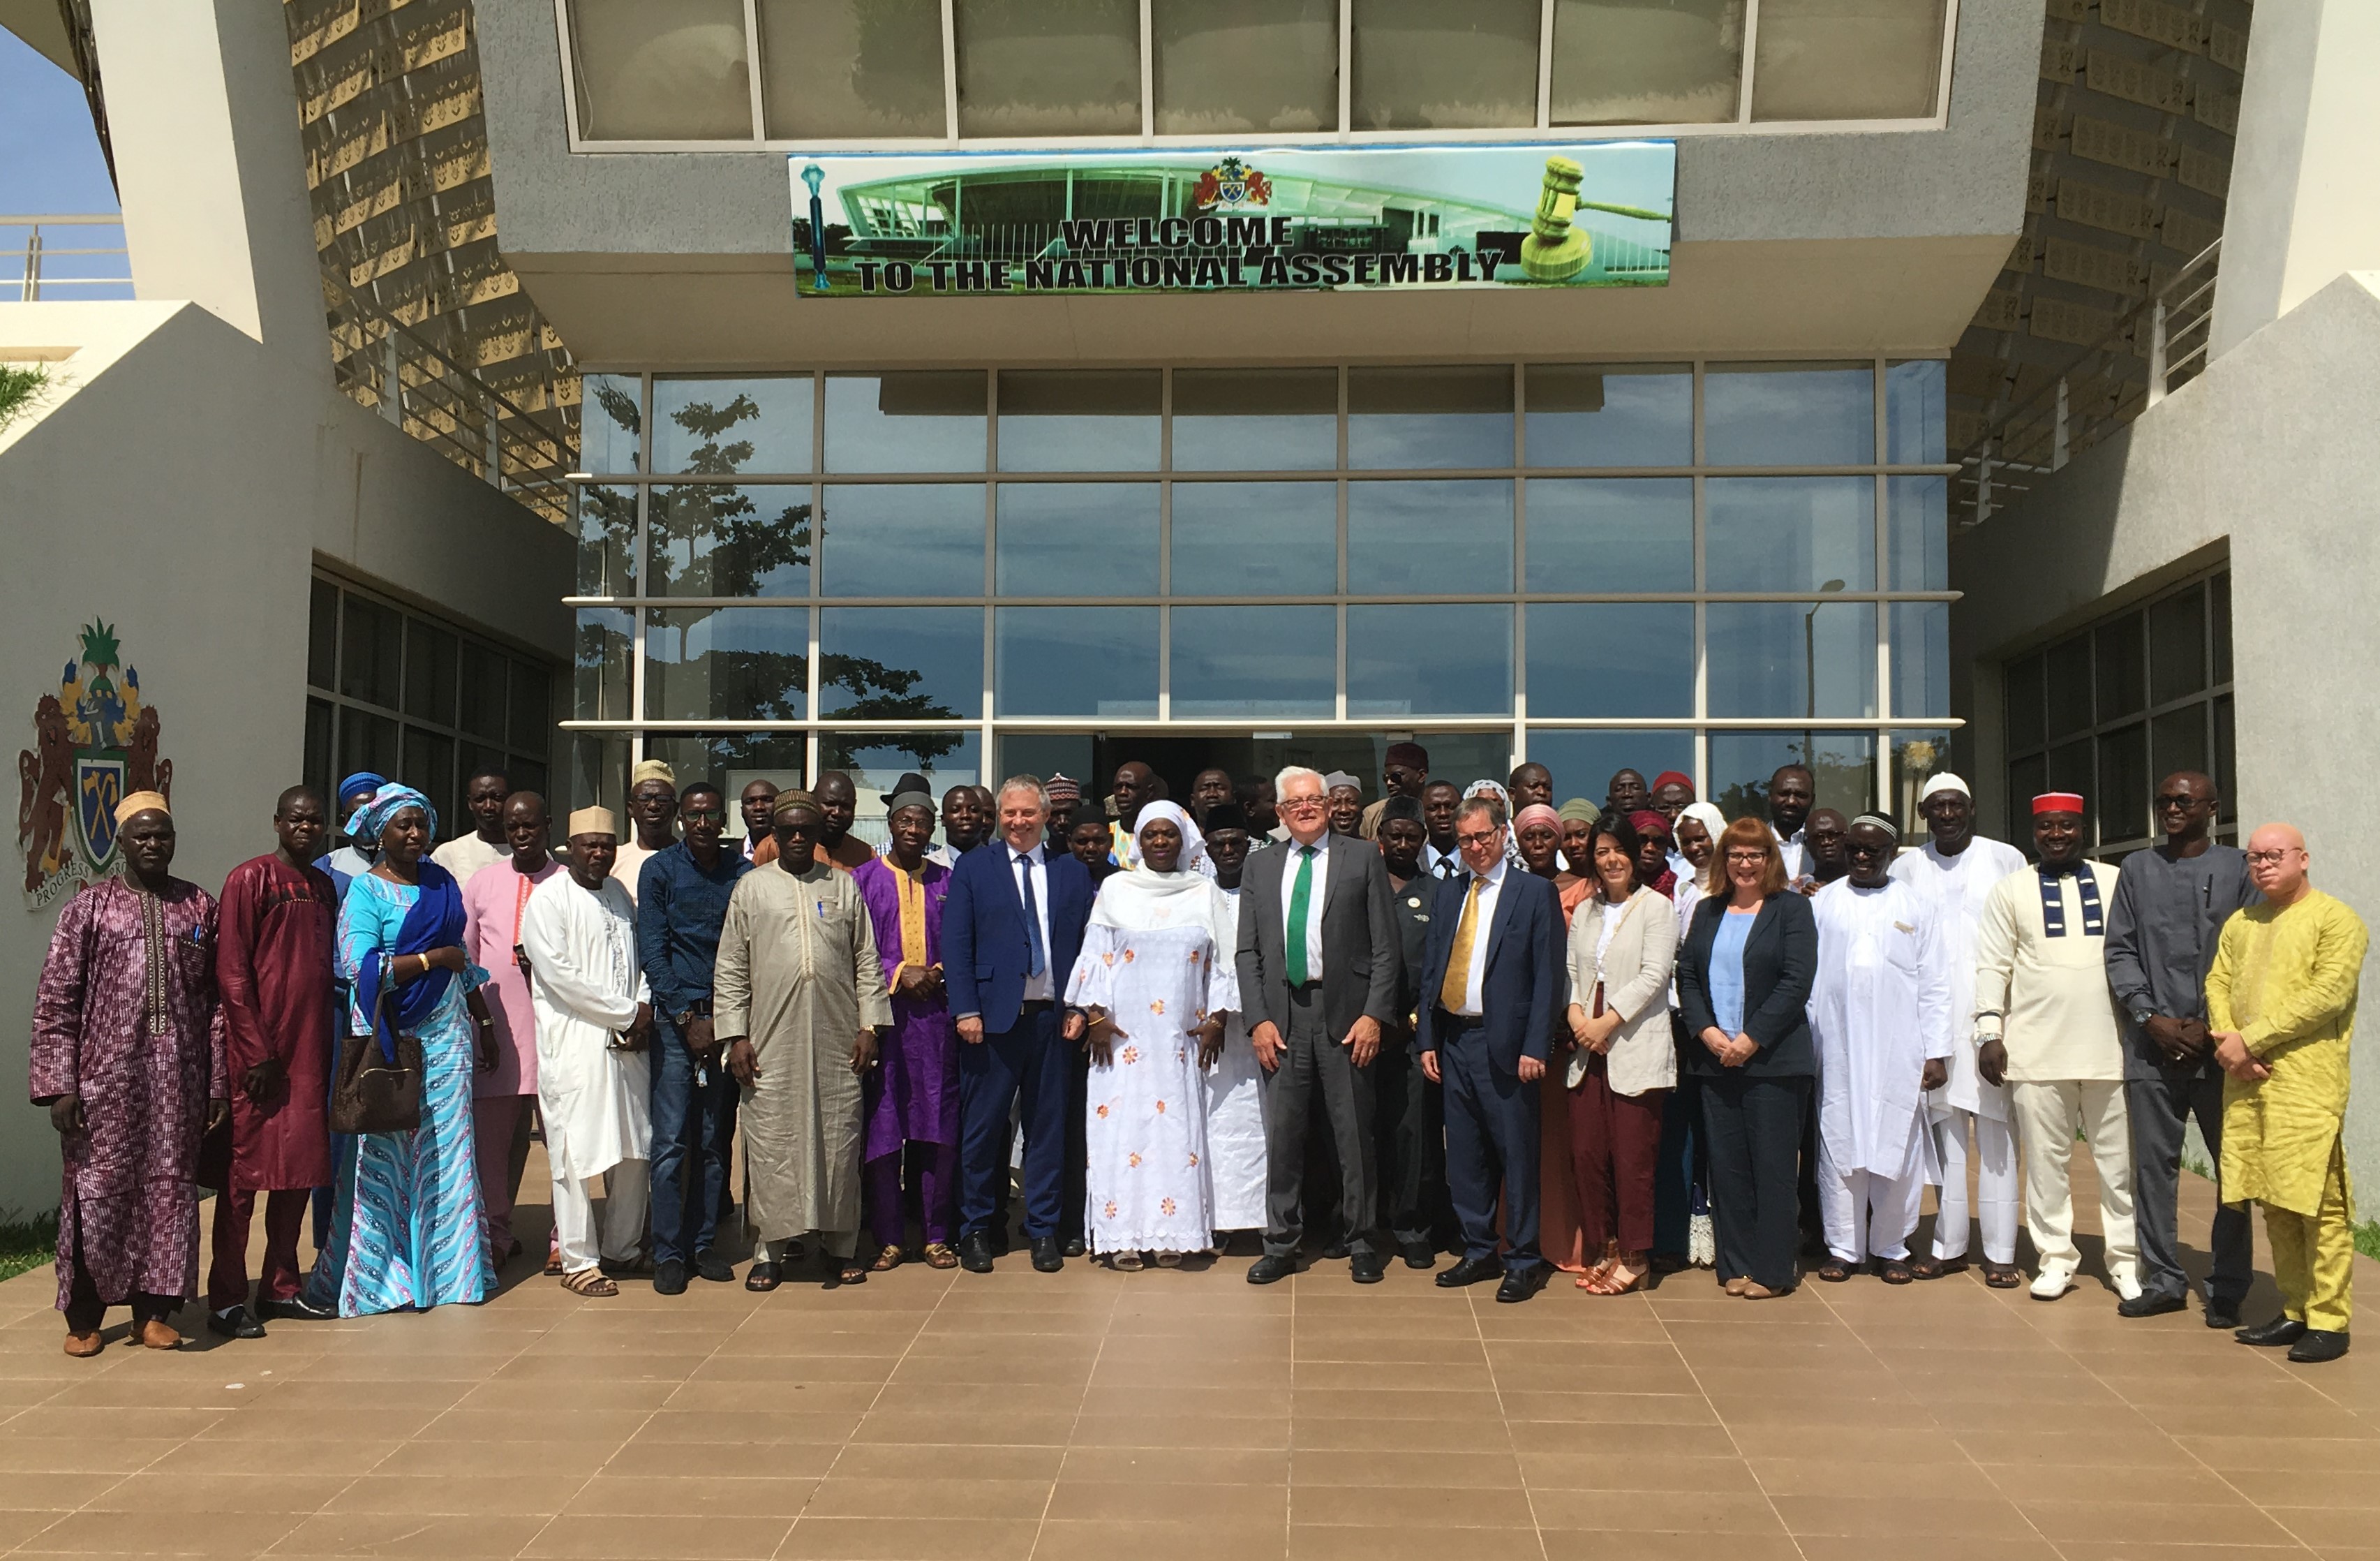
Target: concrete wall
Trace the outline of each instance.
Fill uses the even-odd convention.
[[[2238,810],[2243,827],[2277,818],[2301,825],[2310,841],[2316,881],[2380,928],[2380,839],[2362,826],[2361,787],[2380,760],[2380,741],[2360,678],[2380,661],[2380,628],[2360,591],[2380,572],[2380,272],[2343,274],[2214,363],[2204,374],[1983,526],[1953,539],[1950,584],[1967,595],[1953,610],[1952,665],[1973,665],[1973,680],[1954,689],[1954,712],[1973,723],[1973,780],[1985,818],[2007,816],[1998,671],[2006,658],[2228,555],[2232,576]],[[2348,1138],[2355,1176],[2380,1177],[2380,1065],[2363,1043]],[[2380,1002],[2380,957],[2366,964],[2365,986]]]

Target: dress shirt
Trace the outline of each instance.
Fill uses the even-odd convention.
[[[1419,859],[1425,876],[1437,880],[1449,879],[1460,876],[1463,871],[1458,851],[1442,851],[1425,841]]]
[[[1319,983],[1323,978],[1322,911],[1326,895],[1330,831],[1327,830],[1314,843],[1305,933],[1305,968],[1309,982]],[[1281,892],[1284,949],[1291,923],[1291,902],[1304,848],[1293,837],[1288,841]]]
[[[1465,978],[1463,1006],[1456,1011],[1459,1017],[1478,1017],[1483,1014],[1482,985],[1489,951],[1489,933],[1501,886],[1510,869],[1509,861],[1500,859],[1490,872],[1480,880],[1476,900],[1471,957]]]
[[[1028,865],[1044,959],[1044,970],[1038,976],[1027,975],[1023,990],[1024,1002],[1050,1001],[1063,980],[1050,970],[1049,885],[1045,848],[1038,843],[1022,857]],[[1018,852],[1002,837],[1001,847],[1005,871],[1021,909],[1023,899]]]
[[[1771,824],[1772,836],[1778,841],[1784,861],[1789,882],[1799,880],[1807,874],[1808,871],[1804,836],[1805,830],[1798,830],[1790,836],[1783,835]]]
[[[718,946],[734,886],[742,876],[756,870],[735,852],[722,848],[717,869],[706,873],[682,841],[650,857],[639,874],[637,897],[637,952],[658,1013],[674,1026],[684,1013],[710,1002]]]

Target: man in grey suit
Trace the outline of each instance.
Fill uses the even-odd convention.
[[[1269,1165],[1265,1252],[1247,1273],[1250,1284],[1269,1284],[1293,1274],[1302,1230],[1306,1127],[1313,1097],[1319,1092],[1337,1150],[1342,1187],[1340,1212],[1355,1283],[1378,1283],[1385,1265],[1372,1237],[1376,1199],[1371,1068],[1384,1025],[1394,1025],[1401,950],[1384,862],[1368,842],[1331,834],[1322,775],[1293,765],[1276,776],[1277,809],[1290,836],[1254,855],[1244,870],[1236,960],[1243,1010],[1260,1066]]]

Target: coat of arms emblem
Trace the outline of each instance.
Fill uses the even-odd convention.
[[[115,807],[132,791],[153,790],[170,796],[173,765],[160,757],[161,719],[155,707],[142,703],[137,669],[123,664],[115,628],[96,620],[82,629],[78,654],[66,664],[58,690],[42,694],[34,709],[35,747],[19,753],[18,842],[25,855],[24,890],[37,907],[57,897],[80,881],[102,876],[113,866],[116,852]]]
[[[1199,211],[1268,206],[1272,190],[1269,179],[1234,156],[1229,156],[1199,176],[1190,197],[1193,208]]]

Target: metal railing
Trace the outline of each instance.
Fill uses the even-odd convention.
[[[322,284],[337,384],[349,397],[379,411],[393,424],[552,521],[562,524],[569,518],[569,488],[564,478],[575,460],[575,440],[562,423],[544,421],[493,388],[403,323],[326,271]]]
[[[0,256],[17,261],[16,275],[0,275],[0,287],[14,287],[17,301],[40,301],[46,290],[120,288],[120,294],[67,291],[65,298],[131,297],[128,248],[121,240],[114,246],[56,245],[45,230],[114,226],[120,235],[124,222],[120,214],[0,214]],[[95,257],[114,257],[120,264],[101,268]],[[56,262],[69,257],[71,262],[61,274]],[[95,268],[104,274],[89,274]]]
[[[2116,319],[2107,332],[2012,403],[1992,411],[1983,433],[1955,457],[1960,470],[1952,483],[1951,511],[1961,526],[1979,525],[2117,428],[2127,423],[2202,372],[2206,364],[2220,247],[2218,238]]]

